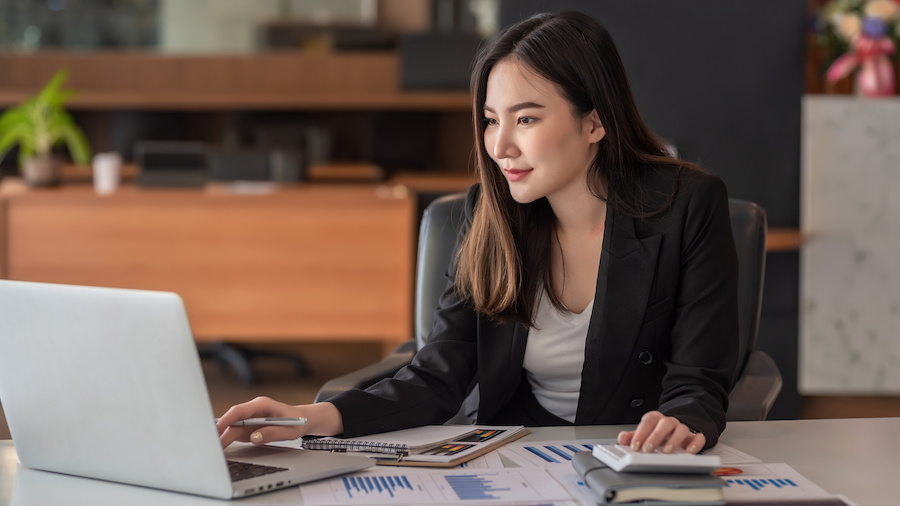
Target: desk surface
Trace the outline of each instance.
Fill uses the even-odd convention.
[[[759,458],[766,463],[786,463],[817,484],[832,493],[845,495],[862,506],[896,504],[896,490],[891,484],[900,450],[900,418],[744,422],[729,423],[721,442]],[[44,504],[160,504],[183,505],[229,504],[227,502],[60,475],[27,469],[18,464],[12,441],[0,441],[0,506],[12,505],[21,506]],[[622,426],[535,428],[527,441],[586,439],[614,437]],[[231,504],[299,504],[300,495],[295,488],[240,500]]]

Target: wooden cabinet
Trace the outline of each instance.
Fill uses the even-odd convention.
[[[471,171],[473,141],[470,96],[467,91],[403,90],[400,82],[401,66],[400,56],[396,51],[344,52],[317,54],[289,51],[241,55],[180,55],[133,51],[45,51],[33,53],[0,53],[0,109],[16,104],[38,91],[59,68],[70,72],[65,87],[78,91],[67,105],[85,131],[95,151],[119,151],[129,160],[135,142],[142,139],[203,141],[213,148],[238,143],[230,147],[262,147],[253,130],[260,127],[323,128],[331,140],[326,142],[333,160],[383,163],[387,175],[406,170],[423,170],[464,174]],[[408,113],[428,116],[426,132],[430,153],[402,166],[391,166],[390,160],[370,160],[376,152],[403,153],[414,140],[400,131],[387,131],[374,118]]]
[[[382,341],[388,349],[411,337],[412,323],[415,220],[415,199],[403,186],[301,186],[265,195],[239,195],[211,190],[142,190],[127,186],[112,196],[98,197],[89,186],[79,185],[2,196],[2,277],[10,279],[172,291],[183,296],[196,340],[261,341],[292,341],[315,340]]]
[[[0,107],[16,104],[43,86],[58,69],[68,69],[69,75],[66,86],[79,92],[68,104],[74,110],[223,110],[246,109],[288,110],[402,110],[470,111],[471,102],[467,91],[405,91],[400,86],[400,57],[395,51],[381,51],[314,54],[287,51],[246,55],[173,55],[150,52],[124,51],[47,51],[34,53],[0,52]]]

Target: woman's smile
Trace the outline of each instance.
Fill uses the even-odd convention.
[[[513,182],[521,181],[531,173],[532,169],[520,169],[510,168],[508,169],[502,169],[506,172],[508,181]]]

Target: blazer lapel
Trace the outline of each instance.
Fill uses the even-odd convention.
[[[615,420],[604,420],[601,416],[612,395],[618,388],[633,352],[633,348],[642,324],[654,278],[656,264],[662,237],[656,234],[639,240],[635,232],[635,220],[609,210],[607,216],[607,224],[593,312],[588,331],[580,396],[576,416],[576,424],[611,423]]]
[[[490,338],[479,340],[478,347],[480,400],[479,405],[479,419],[492,419],[499,407],[505,406],[515,392],[522,377],[522,368],[528,332],[527,328],[520,324],[514,322],[497,325],[486,317],[481,317],[478,325],[486,327],[479,330],[481,335],[486,335]]]

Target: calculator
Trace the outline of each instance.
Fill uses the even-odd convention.
[[[595,444],[592,452],[593,456],[617,472],[636,473],[642,472],[665,473],[708,474],[721,467],[721,458],[716,455],[691,454],[682,449],[677,449],[671,453],[663,453],[658,450],[648,453],[632,451],[630,447],[616,444]]]

